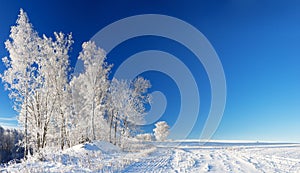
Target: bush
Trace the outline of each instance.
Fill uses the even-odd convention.
[[[136,137],[136,139],[144,141],[152,141],[153,137],[153,135],[149,133],[144,133],[146,134],[138,134]]]

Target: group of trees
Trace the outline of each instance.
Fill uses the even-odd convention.
[[[15,159],[19,159],[23,157],[23,148],[22,148],[17,145],[19,141],[23,139],[23,134],[19,131],[15,129],[4,129],[4,128],[0,126],[0,164],[8,162],[10,160]]]
[[[116,145],[120,145],[124,139],[134,136],[139,128],[135,124],[136,121],[143,121],[145,113],[145,105],[149,103],[151,98],[146,92],[151,86],[150,82],[139,76],[133,81],[109,79],[109,74],[112,66],[106,62],[106,54],[104,50],[98,47],[91,41],[83,43],[81,52],[78,58],[84,63],[84,72],[76,76],[70,75],[69,54],[70,48],[73,43],[72,36],[61,33],[54,33],[54,38],[48,37],[44,35],[40,36],[34,29],[28,18],[26,13],[21,9],[15,26],[11,27],[10,39],[5,42],[6,48],[9,52],[9,56],[2,59],[7,68],[5,72],[0,76],[2,80],[5,84],[5,88],[10,91],[10,98],[15,102],[14,107],[19,113],[18,120],[19,124],[24,128],[24,138],[22,141],[26,156],[30,148],[33,152],[37,152],[46,147],[58,147],[62,149],[75,145],[81,142],[92,140],[106,140]]]

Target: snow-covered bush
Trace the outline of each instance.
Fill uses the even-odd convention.
[[[152,141],[153,135],[149,133],[144,133],[146,134],[140,134],[136,135],[136,139],[144,141]]]
[[[169,128],[168,124],[164,121],[159,121],[161,122],[158,122],[155,124],[156,128],[152,131],[154,131],[154,135],[157,141],[162,141],[166,140],[169,134]]]

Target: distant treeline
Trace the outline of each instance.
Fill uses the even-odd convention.
[[[22,158],[24,157],[24,149],[20,147],[19,146],[18,144],[24,136],[22,132],[18,130],[14,129],[4,129],[4,128],[0,126],[0,163],[6,163],[12,160],[16,160],[17,161]]]

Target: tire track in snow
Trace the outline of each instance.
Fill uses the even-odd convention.
[[[171,158],[174,152],[169,149],[165,149],[161,148],[159,149],[158,149],[145,158],[143,158],[139,161],[132,164],[126,167],[122,172],[131,173],[129,172],[136,173],[141,173],[139,172],[147,173],[145,172],[149,173],[153,172],[157,173],[162,172],[160,173],[169,172],[173,169],[172,168],[170,164]]]
[[[212,148],[208,149],[204,147],[200,147],[198,148],[186,146],[187,147],[180,147],[159,148],[147,157],[141,159],[137,162],[132,164],[125,168],[122,172],[160,172],[164,173],[179,172],[199,173],[206,172],[243,172],[247,173],[249,172],[253,173],[266,172],[299,172],[300,164],[300,156],[296,154],[299,153],[299,149],[295,147],[292,151],[291,148],[276,148],[272,147],[268,148],[268,146],[259,148],[251,147],[247,148],[240,146],[217,148]]]

